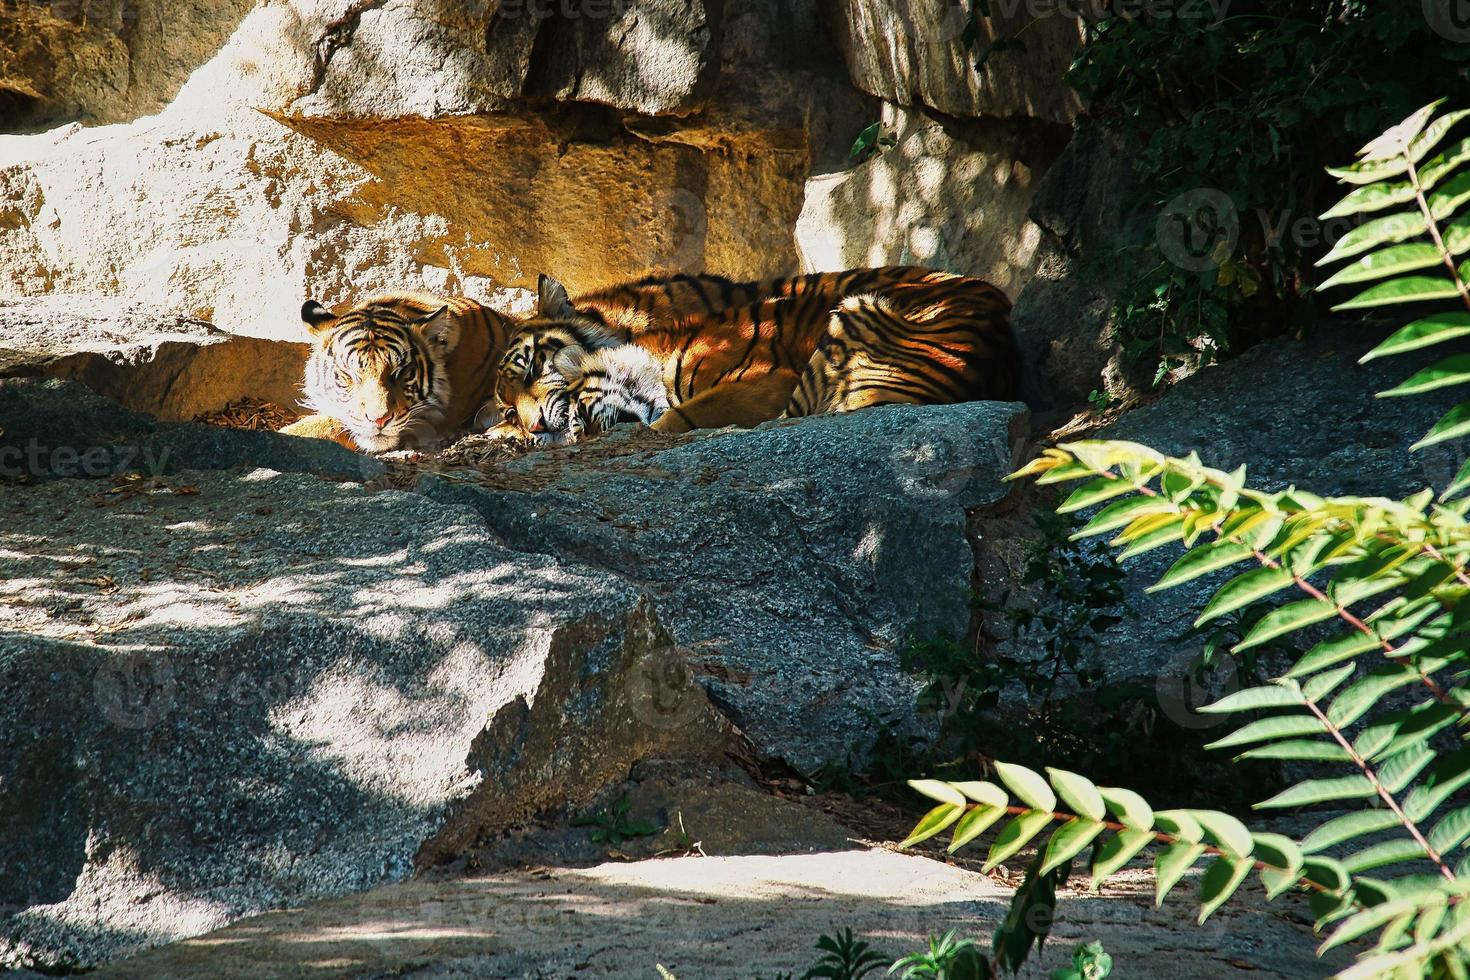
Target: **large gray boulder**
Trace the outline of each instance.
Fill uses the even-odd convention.
[[[1445,351],[1436,349],[1360,365],[1357,359],[1387,333],[1385,328],[1333,322],[1304,342],[1283,338],[1262,343],[1232,361],[1204,370],[1173,387],[1156,403],[1134,410],[1095,437],[1134,441],[1178,457],[1197,450],[1205,464],[1228,470],[1245,463],[1249,486],[1270,491],[1293,485],[1323,495],[1406,496],[1427,486],[1446,487],[1466,455],[1463,441],[1412,454],[1408,449],[1453,402],[1432,396],[1383,399],[1373,397]],[[1159,693],[1176,721],[1204,726],[1220,719],[1192,715],[1181,697],[1182,679],[1203,651],[1203,637],[1186,632],[1211,594],[1230,574],[1223,572],[1176,589],[1150,594],[1144,592],[1178,556],[1178,548],[1164,548],[1125,562],[1127,599],[1138,614],[1103,634],[1095,655],[1110,679],[1158,677]]]
[[[607,443],[534,455],[506,466],[494,487],[428,477],[420,488],[434,499],[472,505],[499,539],[515,548],[568,558],[617,573],[646,593],[687,654],[696,675],[761,753],[807,770],[867,751],[880,721],[912,729],[916,680],[900,671],[898,653],[911,638],[963,637],[970,626],[973,555],[967,536],[967,512],[998,502],[1029,417],[1019,404],[983,402],[952,406],[896,407],[764,425],[754,430],[704,433],[679,441],[637,437],[634,450],[612,455]]]
[[[973,558],[967,534],[970,512],[998,501],[1027,417],[1019,404],[886,409],[684,437],[631,432],[482,469],[367,459],[329,443],[165,421],[117,407],[69,380],[10,379],[0,388],[0,890],[0,965],[83,969],[122,952],[198,933],[253,912],[363,889],[471,852],[487,836],[584,805],[649,758],[708,763],[754,754],[809,770],[864,752],[880,721],[915,730],[914,681],[899,669],[898,654],[910,637],[964,634],[970,625]]]
[[[497,543],[474,511],[418,495],[231,463],[256,456],[263,439],[299,466],[306,441],[264,433],[212,432],[216,442],[189,436],[204,427],[185,425],[143,435],[196,467],[120,479],[8,479],[0,505],[0,843],[0,966],[87,967],[107,956],[196,933],[248,913],[401,879],[485,831],[525,821],[537,812],[580,804],[648,757],[719,758],[727,744],[727,726],[692,684],[667,692],[662,680],[671,640],[649,603],[627,582],[605,571]],[[103,427],[89,434],[46,422],[48,398],[79,395],[53,382],[6,382],[0,420],[6,452],[36,443],[47,457],[97,444],[125,450],[133,434]]]

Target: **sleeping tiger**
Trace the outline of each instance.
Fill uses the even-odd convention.
[[[738,424],[747,427],[774,418],[853,410],[888,403],[940,403],[1015,396],[1017,352],[1008,323],[1009,302],[1001,291],[981,280],[913,267],[888,267],[736,284],[714,277],[682,277],[655,312],[634,302],[658,289],[659,280],[644,280],[570,300],[562,286],[544,275],[538,287],[538,313],[512,336],[500,366],[495,405],[502,418],[490,433],[551,444],[570,442],[622,422],[640,422],[667,432]]]
[[[499,356],[505,348],[512,320],[468,298],[439,299],[416,293],[395,293],[374,297],[335,315],[313,300],[305,302],[300,313],[314,344],[305,372],[303,404],[315,412],[281,430],[288,434],[332,439],[349,448],[368,452],[431,447],[467,425],[493,390]]]

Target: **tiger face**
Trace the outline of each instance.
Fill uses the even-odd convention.
[[[499,422],[489,430],[492,435],[523,438],[544,445],[559,445],[576,440],[581,432],[566,372],[586,355],[615,343],[597,318],[577,311],[561,284],[543,274],[538,283],[538,308],[535,316],[523,324],[511,338],[499,366],[493,411]]]
[[[337,316],[310,299],[302,307],[301,316],[313,338],[313,351],[307,365],[303,403],[314,412],[340,422],[360,449],[371,452],[430,447],[439,441],[451,390],[445,361],[458,341],[458,327],[445,306],[425,311],[396,298],[367,301]]]
[[[575,437],[599,435],[620,424],[629,423],[651,426],[669,410],[670,402],[662,365],[648,350],[631,343],[590,353],[563,354],[558,365],[559,372],[566,381],[574,418],[570,427]]]

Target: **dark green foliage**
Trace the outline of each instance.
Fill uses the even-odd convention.
[[[1057,867],[1043,872],[1044,853],[1039,853],[1028,870],[1022,885],[1013,899],[1006,917],[998,928],[993,941],[994,958],[997,968],[1017,972],[1035,946],[1038,952],[1049,934],[1055,915],[1056,889],[1067,880],[1070,870],[1070,860],[1063,862]]]
[[[585,826],[593,828],[588,835],[592,841],[616,847],[631,838],[656,834],[664,828],[648,822],[633,820],[628,817],[629,804],[625,796],[606,810],[578,815],[571,820],[571,826]]]
[[[910,954],[895,962],[888,972],[895,973],[901,969],[900,980],[990,980],[995,976],[991,965],[974,939],[959,938],[952,929],[941,938],[929,937],[929,949]]]
[[[1333,188],[1324,170],[1423,103],[1430,92],[1457,99],[1470,93],[1463,74],[1470,48],[1435,33],[1417,0],[1276,0],[1230,3],[1218,21],[1208,4],[1145,5],[1136,17],[1109,15],[1088,25],[1086,43],[1067,76],[1069,82],[1090,97],[1097,120],[1120,133],[1126,146],[1138,148],[1134,161],[1141,199],[1122,202],[1122,213],[1142,216],[1135,243],[1105,258],[1093,269],[1123,286],[1115,308],[1119,339],[1129,357],[1158,364],[1158,379],[1172,369],[1209,361],[1223,350],[1267,333],[1306,329],[1316,316],[1306,269],[1350,223],[1316,220]],[[1175,264],[1153,222],[1173,219],[1199,243],[1208,243],[1217,225],[1237,223],[1237,240],[1197,271]],[[1230,207],[1197,206],[1182,196],[1202,188],[1218,192]]]
[[[1076,946],[1072,966],[1053,971],[1050,980],[1103,980],[1110,976],[1113,963],[1112,958],[1104,949],[1099,941]]]
[[[889,958],[871,947],[866,941],[854,937],[851,928],[845,928],[841,933],[820,936],[816,947],[823,952],[816,963],[803,974],[802,980],[856,980],[884,967],[889,963]]]

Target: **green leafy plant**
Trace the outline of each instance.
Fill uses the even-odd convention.
[[[864,940],[855,938],[850,927],[837,934],[820,936],[816,947],[823,952],[818,960],[803,976],[802,980],[856,980],[884,967],[889,963],[888,957],[874,949]]]
[[[1458,265],[1456,261],[1470,251],[1470,214],[1464,207],[1470,200],[1470,136],[1445,145],[1444,140],[1470,109],[1437,115],[1442,99],[1419,110],[1360,150],[1358,163],[1330,171],[1355,188],[1323,217],[1375,215],[1341,238],[1318,265],[1352,259],[1321,287],[1374,283],[1333,308],[1339,312],[1439,300],[1458,300],[1465,311],[1435,313],[1406,324],[1364,356],[1363,361],[1420,349],[1470,335],[1470,262]],[[1470,354],[1454,354],[1424,368],[1379,397],[1413,395],[1470,382]],[[1470,434],[1470,400],[1455,405],[1413,448],[1419,449]],[[1470,464],[1468,460],[1444,492],[1447,499],[1470,489]]]
[[[1137,224],[1114,249],[1096,249],[1086,270],[1114,296],[1113,333],[1128,360],[1155,366],[1155,384],[1272,332],[1308,330],[1317,316],[1309,274],[1311,264],[1347,222],[1312,220],[1332,191],[1323,169],[1423,103],[1425,92],[1466,95],[1465,64],[1470,48],[1437,34],[1418,6],[1357,0],[1279,0],[1270,4],[1233,3],[1217,12],[1205,4],[1128,8],[1105,5],[1101,16],[1083,18],[1085,42],[1066,79],[1090,100],[1089,115],[1127,147],[1138,191],[1121,205],[1121,213],[1140,216]],[[1229,215],[1180,213],[1202,241],[1217,230],[1215,219],[1235,219],[1234,240],[1202,269],[1183,268],[1172,260],[1155,232],[1155,217],[1169,217],[1171,204],[1203,187],[1228,203]]]
[[[989,964],[974,939],[958,937],[954,930],[950,930],[940,938],[930,937],[927,950],[913,953],[898,960],[888,969],[890,974],[899,973],[901,980],[988,980],[993,974]]]
[[[849,154],[853,163],[862,163],[874,155],[896,145],[897,139],[892,133],[884,133],[881,121],[871,124],[863,129],[850,149]]]
[[[1052,972],[1050,980],[1104,980],[1111,975],[1113,963],[1112,957],[1106,952],[1100,942],[1078,944],[1075,950],[1072,965]]]
[[[626,797],[622,797],[609,808],[593,813],[584,813],[571,819],[571,826],[585,826],[593,828],[588,835],[595,843],[605,843],[615,847],[632,838],[656,834],[664,828],[650,822],[631,819],[628,815],[630,805]]]

